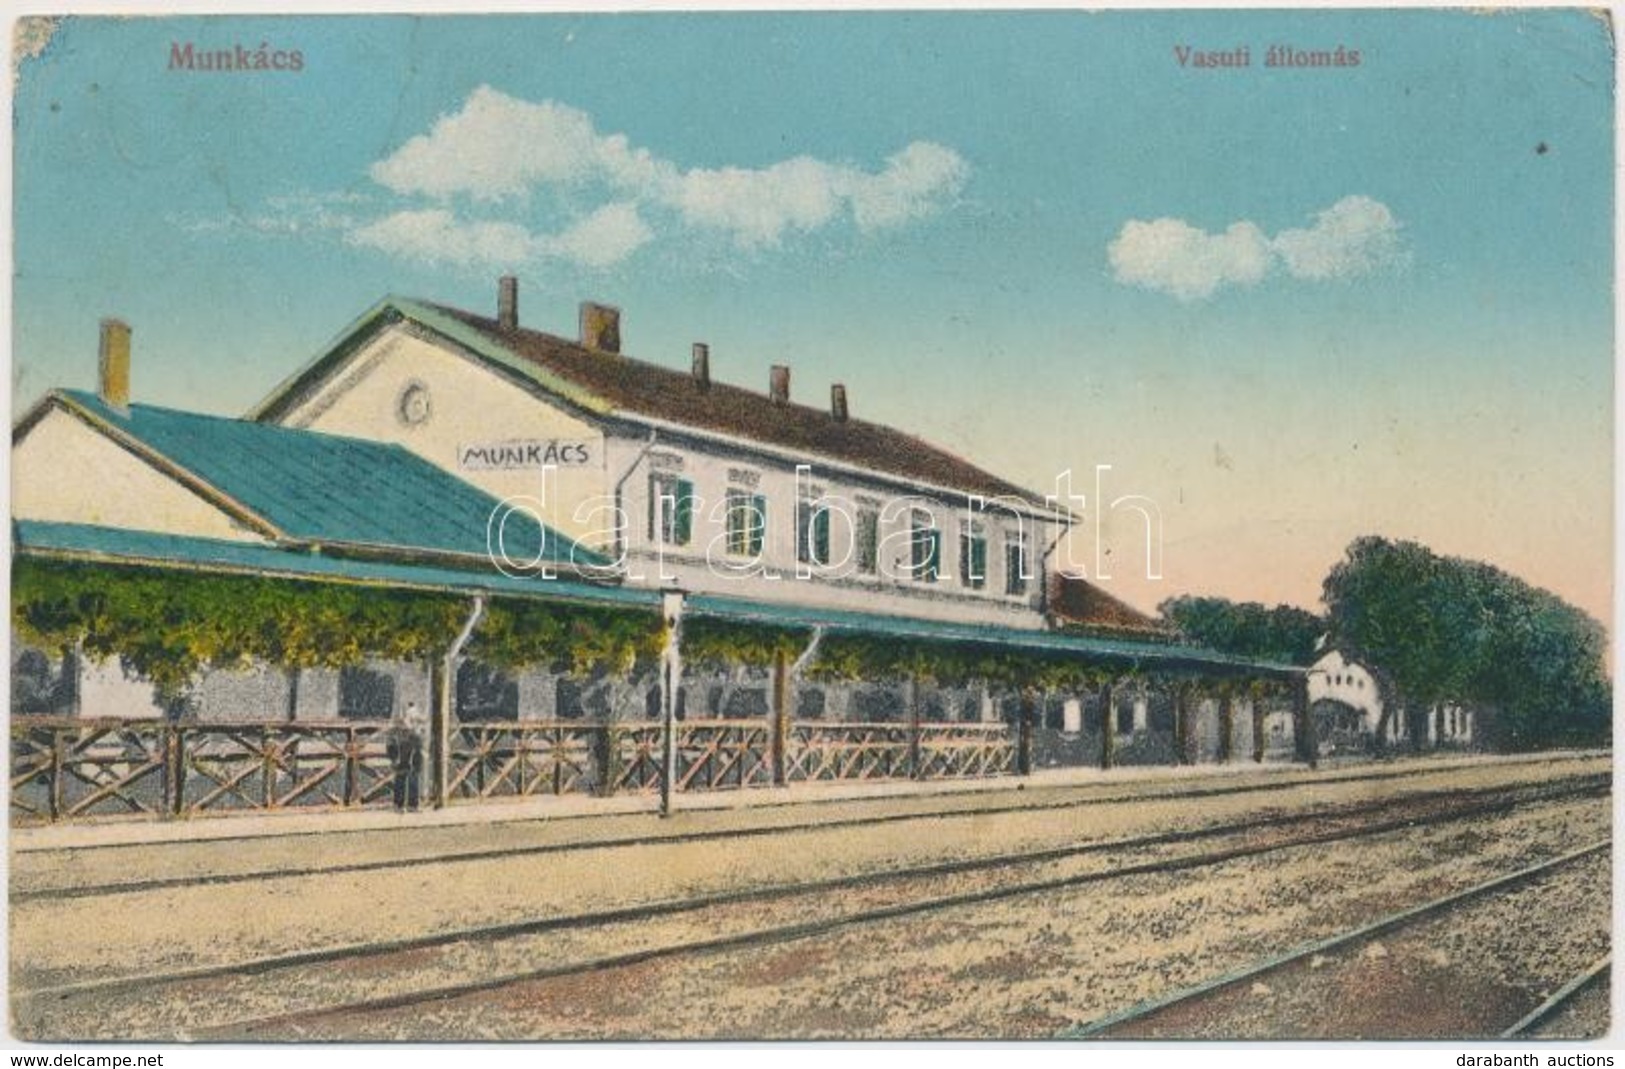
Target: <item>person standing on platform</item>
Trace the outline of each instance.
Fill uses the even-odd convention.
[[[421,803],[421,783],[428,722],[415,702],[408,702],[403,712],[395,718],[387,734],[388,755],[394,771],[393,790],[394,806],[397,812],[418,811]]]

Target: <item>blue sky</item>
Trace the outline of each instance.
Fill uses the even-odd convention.
[[[1164,579],[1133,583],[1132,536],[1114,537],[1116,591],[1145,606],[1185,589],[1314,605],[1321,576],[1355,534],[1386,533],[1502,564],[1607,618],[1612,576],[1612,53],[1606,27],[1586,13],[1526,10],[1491,16],[1452,12],[1062,12],[68,20],[20,74],[15,121],[14,410],[52,386],[92,383],[97,318],[117,313],[135,325],[138,400],[239,413],[384,292],[490,309],[497,273],[519,273],[526,324],[569,334],[581,298],[619,303],[628,352],[684,366],[690,341],[709,341],[717,377],[765,388],[768,364],[791,363],[797,397],[820,403],[831,380],[849,384],[854,414],[901,425],[1041,489],[1060,471],[1112,464],[1110,492],[1150,495],[1165,512]],[[171,46],[258,48],[301,51],[299,73],[171,71]],[[1355,69],[1265,69],[1274,44],[1361,51]],[[1249,46],[1247,70],[1182,68],[1174,50]]]

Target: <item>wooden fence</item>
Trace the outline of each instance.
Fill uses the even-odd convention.
[[[13,821],[53,821],[118,815],[185,817],[207,812],[357,806],[389,800],[394,772],[383,745],[387,724],[348,723],[172,723],[156,721],[13,717],[11,731],[11,810]]]
[[[205,723],[19,716],[11,720],[11,820],[19,824],[110,818],[165,819],[229,812],[334,809],[390,804],[395,773],[385,745],[386,722]],[[792,782],[982,777],[1010,774],[1021,765],[1013,732],[1006,723],[847,723],[764,719],[686,720],[677,724],[675,788],[678,792],[750,789]],[[447,760],[448,803],[578,793],[600,794],[656,792],[662,780],[664,728],[658,721],[594,722],[551,720],[454,724]],[[424,794],[436,780],[434,769],[425,769]]]

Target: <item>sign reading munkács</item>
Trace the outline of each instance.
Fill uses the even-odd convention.
[[[511,470],[585,466],[591,463],[590,443],[585,441],[552,439],[514,439],[492,442],[463,444],[458,446],[458,464],[462,470]]]

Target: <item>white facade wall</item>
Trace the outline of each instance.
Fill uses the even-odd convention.
[[[74,523],[239,541],[266,542],[261,535],[242,526],[223,510],[71,414],[57,407],[47,412],[14,444],[12,456],[12,515],[16,519]]]
[[[155,719],[164,717],[164,710],[155,701],[153,685],[147,680],[126,675],[117,657],[98,662],[81,658],[79,682],[79,715],[86,718]]]
[[[606,423],[544,400],[488,367],[405,324],[383,329],[349,356],[312,395],[280,417],[285,425],[397,443],[501,499],[539,499],[543,520],[563,534],[611,556],[623,549],[629,584],[726,595],[749,599],[1030,628],[1042,627],[1043,555],[1061,529],[993,502],[977,519],[987,538],[985,582],[978,590],[960,583],[960,538],[968,504],[964,496],[798,458],[812,470],[799,484],[795,457],[697,434],[670,434],[629,425],[606,434]],[[582,444],[591,462],[560,465],[544,474],[539,469],[489,470],[465,463],[469,444],[540,440]],[[663,546],[650,541],[650,473],[666,471],[692,482],[698,502],[688,545]],[[798,573],[795,521],[798,498],[809,486],[847,511],[832,514],[830,535],[836,566]],[[768,514],[764,550],[756,566],[727,552],[726,492],[733,487],[765,496]],[[847,516],[870,506],[882,510],[880,575],[860,575],[855,561],[843,568],[838,563],[852,536]],[[940,577],[932,584],[907,577],[912,511],[927,511],[941,536]],[[1030,577],[1021,596],[1006,595],[1006,537],[1024,531]],[[427,399],[412,416],[402,407],[413,389]]]
[[[481,363],[398,324],[379,332],[348,357],[312,395],[279,418],[283,425],[328,433],[396,443],[501,500],[523,497],[544,501],[546,523],[592,549],[607,544],[610,526],[587,512],[586,503],[604,498],[607,491],[603,433],[561,406],[549,405]],[[568,456],[544,476],[540,466],[493,468],[469,457],[468,449],[515,441],[546,441],[569,445]],[[585,448],[587,463],[580,463],[576,445]]]
[[[1464,745],[1471,742],[1473,737],[1473,711],[1452,703],[1434,707],[1429,714],[1430,729],[1433,733],[1429,739],[1435,744],[1445,744]]]
[[[1383,710],[1383,703],[1374,677],[1364,666],[1346,659],[1340,651],[1332,650],[1317,660],[1307,674],[1307,697],[1310,704],[1323,700],[1335,701],[1360,711],[1362,715],[1362,731],[1374,734],[1378,728]]]
[[[1233,711],[1232,762],[1250,761],[1254,753],[1253,718],[1253,698],[1239,697],[1234,700]]]
[[[1054,541],[1059,528],[995,505],[970,518],[964,497],[932,496],[875,478],[867,479],[809,461],[808,472],[798,477],[795,460],[758,455],[691,438],[658,437],[651,447],[647,438],[609,438],[610,484],[621,484],[620,506],[626,517],[628,583],[808,606],[1034,628],[1042,627],[1043,553]],[[692,484],[695,500],[690,541],[682,547],[651,541],[651,473],[667,474]],[[767,504],[762,556],[754,559],[728,553],[727,500],[730,488],[762,496]],[[821,567],[797,561],[797,504],[804,496],[831,503],[830,536],[831,566]],[[942,542],[937,580],[931,583],[915,578],[910,566],[911,533],[916,513],[929,514]],[[979,589],[961,583],[961,535],[968,517],[987,538],[985,578]],[[854,554],[854,518],[861,509],[876,509],[880,519],[876,573],[863,574]],[[1029,576],[1023,596],[1006,595],[1006,543],[1018,530],[1025,533]]]
[[[1266,758],[1276,760],[1287,759],[1295,754],[1294,717],[1290,710],[1273,710],[1265,713],[1262,719],[1262,725],[1264,736],[1264,750]]]
[[[1202,698],[1192,704],[1189,715],[1193,716],[1192,733],[1194,748],[1193,759],[1198,763],[1218,761],[1221,746],[1222,724],[1219,700],[1211,698]]]

